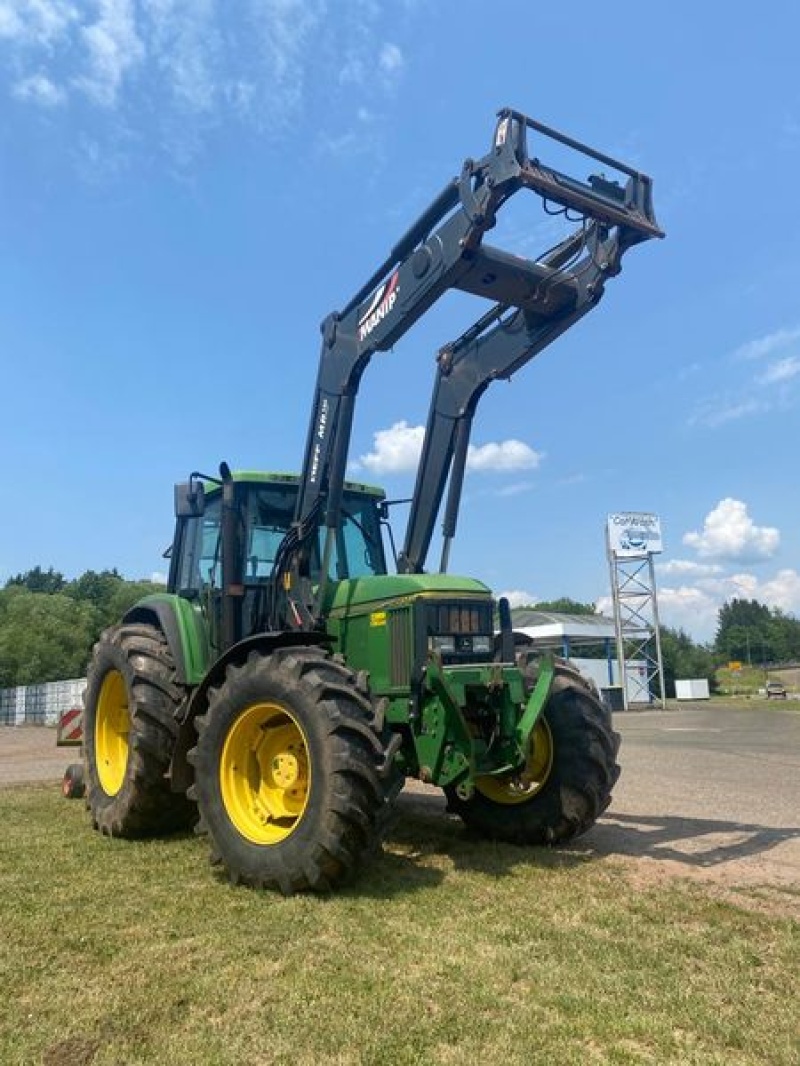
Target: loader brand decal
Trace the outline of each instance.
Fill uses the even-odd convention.
[[[311,462],[311,469],[309,477],[309,484],[316,484],[319,467],[322,443],[324,442],[327,430],[329,403],[327,397],[323,397],[321,401],[317,423],[316,433]]]
[[[370,614],[370,627],[384,627],[387,623],[387,611],[377,611]]]
[[[359,341],[365,340],[379,323],[389,314],[395,305],[399,289],[399,271],[397,269],[390,279],[381,286],[376,291],[358,322],[358,331]]]

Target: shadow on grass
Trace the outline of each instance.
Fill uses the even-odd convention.
[[[714,819],[624,814],[612,810],[584,837],[574,843],[573,848],[596,855],[620,855],[674,861],[697,868],[708,868],[766,853],[786,841],[800,841],[800,826],[780,828]]]
[[[540,847],[522,847],[488,840],[469,830],[457,816],[448,814],[443,793],[432,792],[423,794],[405,792],[397,802],[396,818],[386,840],[386,849],[380,862],[368,868],[355,890],[362,894],[391,895],[441,882],[447,875],[446,869],[442,869],[441,860],[446,859],[456,870],[481,873],[496,877],[508,876],[522,866],[534,866],[545,869],[562,869],[585,865],[595,858],[591,853]]]

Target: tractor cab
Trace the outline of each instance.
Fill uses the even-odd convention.
[[[227,584],[239,606],[235,640],[250,636],[264,629],[264,613],[279,549],[292,525],[297,502],[299,480],[298,476],[247,471],[230,474],[229,503],[225,500],[225,481],[202,476],[176,486],[176,525],[167,590],[206,608],[213,646],[220,653],[230,646],[223,633],[223,591]],[[348,579],[378,576],[387,572],[382,536],[380,507],[384,499],[383,489],[347,481],[344,487],[342,517],[328,565],[327,580],[332,583]],[[311,584],[318,585],[321,576],[324,530],[321,526],[318,536],[309,540],[305,565]],[[227,560],[224,551],[223,521],[227,508],[232,538]],[[227,564],[231,573],[223,576]]]

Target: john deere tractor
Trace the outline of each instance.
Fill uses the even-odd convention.
[[[322,350],[301,474],[232,472],[224,462],[214,477],[195,472],[175,489],[176,523],[167,592],[144,598],[102,636],[93,653],[85,699],[83,745],[87,801],[95,827],[111,836],[136,837],[169,832],[196,822],[232,881],[290,892],[333,889],[354,874],[379,847],[395,797],[408,776],[439,786],[468,826],[489,838],[522,845],[559,844],[588,829],[608,804],[617,775],[618,738],[594,690],[568,663],[533,654],[512,630],[509,607],[478,580],[446,573],[458,512],[473,416],[482,393],[496,378],[508,378],[596,305],[629,247],[662,234],[655,220],[649,177],[513,110],[500,111],[489,153],[465,163],[346,306],[322,323]],[[425,437],[405,537],[390,575],[384,547],[389,505],[380,489],[344,480],[355,402],[362,373],[375,352],[390,349],[443,294],[452,288],[484,299],[488,308],[466,332],[440,350]],[[537,193],[547,210],[578,221],[560,242],[534,260],[511,254],[484,242],[504,202],[523,189]],[[590,157],[617,175],[573,179],[528,154],[532,135]],[[442,553],[438,573],[424,571],[433,530],[444,502]]]

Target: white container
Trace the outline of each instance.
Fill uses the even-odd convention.
[[[709,685],[708,679],[685,679],[685,680],[675,680],[676,694],[677,700],[701,700],[710,698]]]

